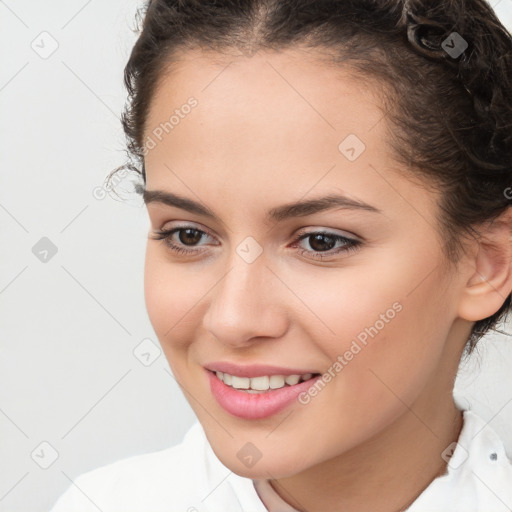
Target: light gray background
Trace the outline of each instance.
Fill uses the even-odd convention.
[[[0,0],[0,224],[1,228],[0,287],[1,326],[0,363],[0,512],[45,512],[76,475],[127,456],[156,450],[178,443],[195,418],[156,347],[157,341],[144,309],[143,274],[145,242],[149,225],[147,215],[139,199],[126,193],[123,202],[111,194],[101,199],[104,180],[110,170],[124,162],[124,137],[118,119],[126,96],[121,75],[136,35],[131,32],[138,0],[76,0],[28,1]],[[463,367],[455,389],[505,440],[509,454],[512,448],[512,337],[497,336],[480,345],[479,355]],[[43,263],[31,250],[45,236],[58,248],[56,254]],[[496,0],[491,3],[507,26],[512,28],[512,0]],[[148,339],[138,353],[150,352],[150,366],[145,366],[133,353],[142,341]],[[130,182],[126,180],[116,190],[130,190]],[[54,449],[59,457],[46,469],[40,467],[51,463]],[[48,57],[53,44],[59,47]]]

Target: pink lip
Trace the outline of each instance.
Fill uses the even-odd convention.
[[[211,391],[217,401],[228,413],[241,418],[252,420],[266,418],[279,412],[291,404],[297,399],[298,395],[311,387],[322,376],[320,375],[292,386],[286,386],[279,389],[269,390],[265,392],[256,394],[247,393],[243,391],[235,389],[225,384],[211,371],[206,370],[209,381]],[[253,376],[264,375],[270,375],[267,373],[260,373]]]
[[[313,370],[305,370],[301,369],[280,367],[276,366],[255,364],[251,365],[236,365],[232,363],[219,361],[221,362],[212,362],[203,366],[208,370],[217,371],[240,377],[252,377],[278,375],[288,376],[289,375],[304,375],[309,373],[314,374],[320,372]]]

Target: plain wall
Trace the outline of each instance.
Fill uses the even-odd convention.
[[[124,139],[119,118],[126,96],[122,81],[123,69],[136,36],[131,31],[138,2],[134,0],[84,1],[0,1],[0,173],[0,222],[2,237],[0,264],[1,343],[0,348],[0,512],[44,512],[78,474],[124,457],[164,448],[180,441],[195,417],[170,373],[146,314],[143,291],[144,253],[149,221],[139,198],[126,194],[123,202],[101,189],[108,172],[125,161]],[[512,454],[512,339],[498,335],[481,344],[480,355],[461,368],[456,391],[501,434]],[[149,339],[156,359],[147,367],[134,355],[141,341]],[[512,0],[493,2],[504,22],[512,28]],[[59,457],[46,469],[40,466],[49,465],[55,452]]]

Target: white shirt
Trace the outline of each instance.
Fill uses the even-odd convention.
[[[78,476],[49,512],[151,512],[295,512],[294,508],[284,502],[266,481],[256,481],[236,475],[219,461],[208,442],[200,423],[196,422],[186,434],[181,444],[157,452],[129,457]],[[463,413],[463,425],[445,474],[434,479],[406,512],[510,512],[512,508],[512,463],[507,457],[503,443],[494,430],[472,411],[466,409]]]

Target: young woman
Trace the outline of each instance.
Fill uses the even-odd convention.
[[[512,511],[512,467],[498,434],[471,409],[453,400],[453,386],[460,360],[470,354],[481,337],[506,317],[512,295],[512,222],[512,38],[485,0],[408,1],[396,0],[231,0],[219,2],[152,0],[143,11],[143,28],[124,72],[130,100],[122,118],[132,160],[126,166],[138,172],[151,226],[146,252],[145,295],[148,314],[175,377],[199,419],[179,445],[160,452],[129,458],[80,476],[54,507],[52,512],[333,511],[356,512]]]

